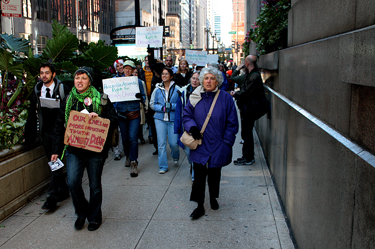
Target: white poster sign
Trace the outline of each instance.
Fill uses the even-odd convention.
[[[134,76],[129,76],[131,77],[123,77],[104,79],[102,80],[104,93],[108,94],[109,99],[113,102],[119,102],[126,101],[139,100],[139,99],[135,97],[135,94],[140,92],[138,81],[138,77]]]
[[[22,9],[21,0],[2,0],[1,2],[2,16],[9,17],[21,17],[22,15]]]
[[[218,63],[219,58],[218,55],[219,54],[209,54],[211,55],[207,55],[207,63],[214,62]]]
[[[194,63],[198,65],[196,66],[205,66],[207,63],[207,53],[206,51],[202,51],[186,50],[185,54],[185,58],[188,62],[190,65]]]
[[[157,48],[162,47],[163,33],[163,27],[161,26],[155,26],[153,27],[136,27],[136,47],[148,47],[149,44],[151,48]]]

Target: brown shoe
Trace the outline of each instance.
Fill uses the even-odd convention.
[[[131,161],[130,165],[131,167],[130,176],[132,177],[136,177],[138,176],[137,163],[136,161]]]
[[[127,157],[125,163],[125,167],[130,167],[130,159],[131,158]]]

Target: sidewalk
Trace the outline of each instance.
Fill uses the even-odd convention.
[[[195,221],[190,220],[190,214],[197,205],[190,201],[191,181],[188,162],[182,149],[178,166],[173,164],[173,160],[169,158],[169,171],[164,175],[158,173],[157,156],[152,155],[154,148],[149,144],[139,145],[139,177],[131,178],[129,174],[130,168],[124,168],[125,158],[114,162],[112,152],[106,162],[103,173],[103,223],[98,230],[91,232],[87,230],[87,220],[84,228],[80,232],[74,229],[75,216],[71,198],[59,203],[59,208],[53,212],[46,212],[41,207],[46,198],[46,194],[39,197],[0,224],[0,248],[138,248],[262,248],[285,249],[294,248],[289,233],[271,178],[258,141],[256,141],[255,164],[250,166],[236,166],[232,164],[223,168],[219,201],[220,209],[215,211],[210,208],[208,194],[206,188],[206,215]],[[233,148],[233,159],[241,156],[240,132]],[[85,176],[83,186],[88,197],[88,181]]]

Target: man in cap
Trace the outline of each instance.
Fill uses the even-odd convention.
[[[131,167],[130,173],[131,177],[138,177],[138,160],[138,132],[140,125],[140,102],[145,102],[145,92],[143,88],[142,81],[139,79],[137,79],[140,92],[135,95],[138,100],[124,101],[115,103],[115,107],[119,116],[119,125],[126,158],[125,167]],[[124,62],[124,77],[131,77],[134,68],[136,67],[133,61],[129,60]]]

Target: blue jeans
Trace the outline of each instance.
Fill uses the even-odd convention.
[[[171,154],[172,158],[178,160],[179,158],[179,147],[177,143],[178,138],[179,136],[178,134],[174,134],[174,122],[172,121],[164,121],[157,119],[155,119],[155,124],[157,133],[158,149],[158,157],[159,169],[162,170],[167,170],[168,168],[168,163],[166,147],[167,137],[168,135],[168,139],[169,145],[171,149]]]
[[[102,191],[101,178],[104,162],[102,155],[94,153],[89,156],[85,155],[80,155],[69,153],[67,150],[66,154],[67,182],[71,195],[76,214],[80,217],[87,217],[88,221],[101,223],[102,219],[101,204],[102,206]],[[85,167],[87,171],[89,181],[90,193],[90,197],[89,201],[86,200],[82,186],[82,179]]]
[[[126,157],[130,158],[130,161],[137,161],[138,157],[138,133],[140,122],[140,115],[138,118],[131,120],[127,119],[119,118],[119,124],[121,135],[123,145],[124,149],[124,153]]]

